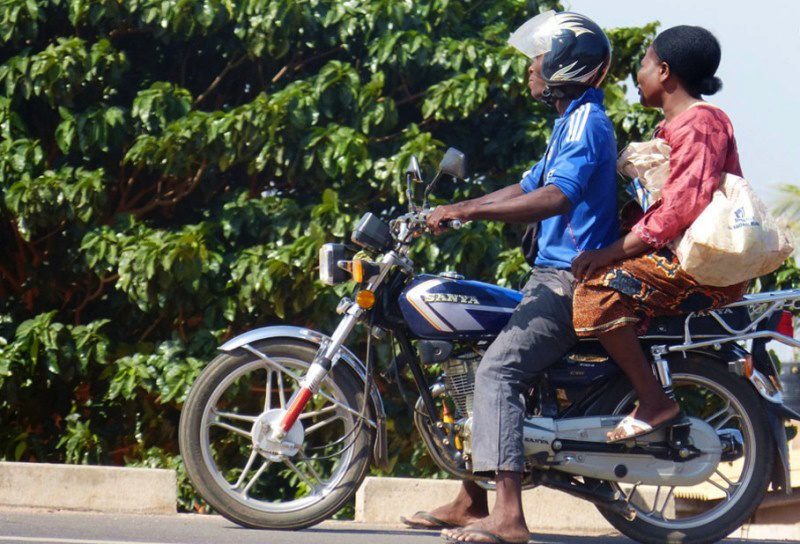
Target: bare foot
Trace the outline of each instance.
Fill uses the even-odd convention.
[[[412,525],[418,528],[424,528],[439,529],[443,526],[435,522],[433,518],[457,528],[473,523],[487,516],[488,512],[475,511],[455,503],[449,503],[438,508],[423,513],[427,515],[415,515],[402,518],[402,521],[408,525]]]
[[[442,524],[436,523],[437,520],[454,527],[461,527],[475,522],[489,515],[486,492],[474,482],[468,481],[462,483],[462,486],[456,498],[452,502],[420,515],[416,515],[403,519],[404,523],[420,529],[428,527],[434,529],[442,528]]]
[[[495,535],[507,542],[514,543],[527,543],[531,536],[523,518],[517,518],[499,519],[493,511],[493,514],[481,520],[458,529],[447,529],[442,531],[442,535],[453,540],[460,542],[493,543],[497,541],[488,535]],[[481,534],[481,532],[490,534]]]
[[[644,403],[640,402],[629,416],[645,423],[651,427],[655,427],[677,416],[680,411],[679,405],[674,401],[665,395],[662,398]],[[609,440],[619,440],[628,437],[628,433],[620,426],[606,434]],[[634,436],[645,430],[634,425]]]

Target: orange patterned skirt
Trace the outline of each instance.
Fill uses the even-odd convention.
[[[574,295],[573,310],[573,320],[578,337],[589,337],[630,324],[636,324],[640,334],[648,328],[650,318],[708,310],[740,300],[746,291],[747,282],[724,287],[712,287],[699,284],[680,268],[678,260],[668,248],[662,248],[631,259],[620,261],[598,271],[590,279],[578,284]]]

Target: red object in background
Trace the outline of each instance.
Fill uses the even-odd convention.
[[[776,330],[779,333],[789,337],[794,337],[794,331],[793,318],[792,314],[788,311],[782,311],[780,320],[777,325]]]

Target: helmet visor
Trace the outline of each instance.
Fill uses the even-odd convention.
[[[555,11],[551,10],[535,16],[524,23],[517,30],[513,32],[508,41],[510,45],[532,59],[551,50],[552,38],[558,28]]]

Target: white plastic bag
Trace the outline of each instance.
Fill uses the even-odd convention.
[[[680,262],[681,268],[701,284],[711,286],[728,286],[767,274],[778,268],[794,249],[788,231],[781,229],[746,180],[726,172],[713,196],[712,201],[681,237],[673,241],[670,246]],[[636,197],[644,209],[659,199],[661,190],[669,175],[669,145],[662,139],[654,139],[648,142],[632,143],[623,151],[618,162],[618,169],[622,174],[639,179]]]
[[[645,212],[653,204],[660,199],[661,188],[669,177],[669,158],[671,149],[665,140],[657,138],[643,142],[632,142],[621,152],[617,165],[619,173],[632,179],[630,192]]]
[[[732,174],[724,174],[718,190],[714,193],[712,201],[681,237],[671,245],[683,269],[701,284],[712,286],[728,286],[762,276],[776,270],[794,250],[788,233],[779,227],[775,220],[745,180]]]

